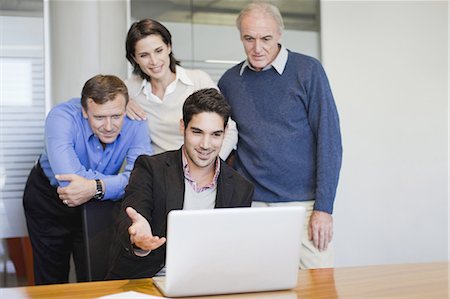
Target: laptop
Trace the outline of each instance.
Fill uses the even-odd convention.
[[[168,216],[166,259],[166,277],[153,277],[153,282],[166,297],[178,297],[269,291],[290,289],[296,287],[299,267],[300,246],[305,215],[305,209],[301,207],[261,207],[257,208],[227,208],[207,210],[175,210],[170,212]]]

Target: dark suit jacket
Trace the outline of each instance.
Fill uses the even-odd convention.
[[[138,257],[133,253],[128,232],[131,222],[125,211],[126,207],[131,206],[148,220],[151,226],[153,235],[166,237],[167,214],[172,210],[182,210],[184,201],[184,175],[182,167],[182,153],[180,149],[176,151],[170,151],[154,156],[141,155],[136,161],[125,194],[118,220],[118,227],[117,240],[112,251],[111,267],[106,279],[124,279],[148,277],[152,277],[165,265],[165,245],[151,252],[145,257]],[[251,206],[254,188],[252,184],[231,168],[222,160],[221,167],[217,183],[217,191],[215,208],[240,207],[247,207]]]

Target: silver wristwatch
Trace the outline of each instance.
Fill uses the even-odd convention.
[[[100,179],[96,179],[96,192],[93,197],[95,199],[99,200],[103,199],[104,195],[104,193],[102,183]]]

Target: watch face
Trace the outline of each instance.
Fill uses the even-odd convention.
[[[98,190],[96,194],[93,196],[95,200],[96,199],[102,199],[104,195],[103,192],[102,192]]]

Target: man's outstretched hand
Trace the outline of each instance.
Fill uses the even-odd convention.
[[[151,228],[149,223],[145,217],[144,217],[131,207],[127,207],[126,212],[128,216],[132,221],[132,225],[128,229],[128,234],[129,232],[131,243],[143,250],[154,250],[158,248],[166,242],[166,238],[163,237],[153,236]]]

